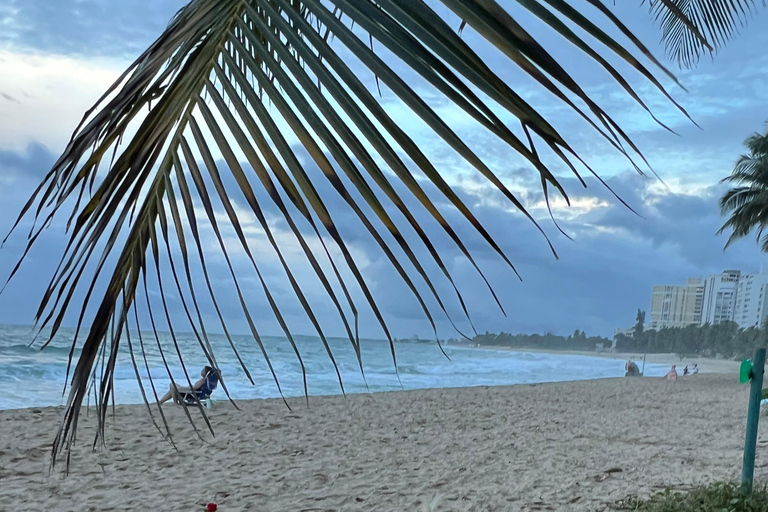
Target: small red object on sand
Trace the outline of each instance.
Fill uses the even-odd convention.
[[[206,507],[206,511],[209,512],[216,512],[218,508],[216,503],[208,503]]]

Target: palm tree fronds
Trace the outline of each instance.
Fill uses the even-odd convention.
[[[84,117],[63,154],[24,207],[14,228],[26,217],[33,218],[27,252],[45,228],[67,212],[68,244],[37,312],[36,321],[55,335],[70,309],[78,316],[74,345],[83,351],[72,371],[65,416],[53,447],[54,459],[73,442],[81,406],[97,376],[101,438],[119,349],[127,342],[137,376],[146,341],[129,333],[141,329],[139,307],[147,309],[153,332],[166,327],[172,336],[168,347],[156,341],[168,378],[176,361],[187,372],[177,338],[178,322],[165,297],[172,292],[180,298],[182,323],[193,331],[206,360],[217,366],[201,307],[210,300],[218,323],[248,379],[251,375],[231,336],[209,269],[211,248],[202,242],[206,232],[212,234],[216,255],[222,255],[240,312],[280,391],[281,387],[249,304],[233,251],[241,254],[304,371],[301,354],[242,216],[252,217],[284,277],[341,378],[322,321],[295,272],[270,216],[274,211],[333,305],[363,371],[358,321],[361,304],[371,312],[389,341],[395,368],[396,356],[386,319],[323,194],[319,185],[326,185],[363,226],[412,295],[437,336],[436,312],[453,323],[449,308],[426,264],[436,265],[473,330],[467,305],[428,229],[409,204],[444,233],[474,268],[501,309],[501,304],[465,242],[444,214],[447,203],[515,273],[511,260],[424,151],[363,82],[366,75],[409,110],[544,234],[522,201],[427,99],[422,89],[406,81],[406,67],[530,166],[549,200],[549,187],[569,199],[555,172],[565,168],[580,177],[577,164],[593,172],[552,122],[503,79],[445,20],[454,14],[504,55],[503,66],[515,66],[586,121],[596,134],[641,171],[636,159],[645,161],[633,141],[545,48],[494,0],[445,0],[436,8],[420,0],[193,0],[176,15],[160,38],[141,55]],[[667,96],[675,108],[687,115],[664,89],[655,73],[670,75],[621,22],[596,0],[597,13],[588,19],[562,0],[517,0],[560,38],[576,47],[649,113],[647,104],[605,57],[616,55]],[[628,49],[598,27],[604,22],[631,38]],[[587,37],[578,36],[562,19],[583,29]],[[156,401],[157,395],[145,356],[144,365]],[[639,61],[650,56],[653,72]],[[553,155],[554,164],[544,160],[542,154]],[[160,304],[149,289],[160,291]],[[81,307],[72,302],[84,294]],[[516,119],[514,127],[501,118]]]
[[[760,3],[765,7],[765,2],[756,2],[752,0],[643,0],[648,6],[651,14],[662,29],[662,36],[669,58],[676,61],[682,67],[690,68],[695,66],[703,54],[712,53],[725,46],[749,21],[760,8]]]
[[[738,185],[728,190],[720,199],[719,204],[722,214],[730,216],[717,233],[721,234],[728,230],[733,231],[726,243],[725,249],[735,241],[755,230],[757,240],[761,245],[763,251],[768,250],[768,238],[763,237],[763,232],[768,224],[768,129],[765,134],[756,133],[746,139],[745,146],[750,152],[739,158],[731,174],[723,179],[720,183],[730,183]]]

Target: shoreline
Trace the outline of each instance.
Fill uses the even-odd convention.
[[[465,391],[480,389],[498,389],[560,385],[564,385],[590,382],[623,381],[627,377],[596,377],[598,378],[534,382],[492,385],[480,384],[473,386],[438,387],[399,389],[391,389],[367,392],[348,392],[344,395],[340,393],[332,394],[308,395],[309,402],[350,398],[355,397],[361,397],[371,400],[378,396],[384,396],[398,394],[460,390]],[[274,403],[284,404],[283,397],[233,398],[231,402],[219,387],[215,394],[212,403],[218,405],[232,406],[232,401],[239,406],[243,404]],[[65,405],[45,405],[6,409],[0,409],[0,420],[5,413],[47,412],[51,410],[59,412],[64,410]],[[285,399],[292,408],[305,406],[307,399],[304,395],[298,396],[286,396]],[[133,403],[118,403],[113,405],[118,408],[128,408],[141,407],[145,413],[147,405],[144,401]],[[89,406],[83,405],[81,411],[95,411],[96,407],[92,402]],[[153,401],[148,404],[155,410],[158,404]],[[163,410],[170,407],[171,402],[167,402]],[[647,381],[658,377],[648,377]],[[112,408],[111,402],[108,408]],[[189,410],[195,410],[191,406]]]
[[[681,363],[679,357],[674,354],[648,354],[646,361],[649,364],[670,366],[674,364],[678,366],[678,373],[682,377],[682,366],[698,363],[700,374],[720,374],[738,376],[740,362],[707,358],[686,358]],[[616,353],[569,350],[551,350],[531,348],[518,348],[488,345],[477,347],[466,347],[459,345],[448,345],[453,348],[511,352],[543,354],[557,356],[580,357],[587,357],[595,359],[616,360],[624,361],[630,358],[642,369],[642,354],[637,355],[630,353]],[[458,389],[480,387],[494,387],[503,388],[511,386],[523,386],[535,384],[570,383],[611,379],[624,379],[624,375],[618,375],[562,380],[544,380],[540,382],[525,382],[494,384],[478,384],[473,386],[427,387],[379,390],[371,391],[347,391],[347,395],[361,395],[365,396],[421,390]],[[22,411],[32,409],[42,409],[49,408],[60,409],[63,405],[31,405],[17,408],[7,409],[0,408],[0,412],[7,411]],[[239,398],[235,397],[235,403],[250,401],[282,400],[278,397]],[[343,396],[339,393],[309,394],[310,399]],[[145,405],[140,401],[118,402],[118,406]],[[220,388],[217,394],[218,398],[217,402],[228,402],[229,400]],[[304,395],[285,395],[288,400],[304,399]],[[661,377],[661,375],[645,375],[650,379]]]
[[[481,384],[473,386],[434,387],[399,389],[393,389],[365,392],[347,391],[346,396],[340,393],[332,394],[310,394],[308,398],[310,403],[315,400],[326,400],[341,399],[353,397],[365,397],[372,400],[377,396],[383,395],[424,392],[436,392],[444,390],[498,389],[535,386],[562,385],[586,382],[600,382],[614,380],[624,380],[626,377],[597,377],[597,378],[504,384],[493,385]],[[64,405],[42,405],[8,409],[0,409],[0,419],[4,413],[22,413],[32,411],[44,411],[53,410],[60,412],[64,410]],[[234,403],[239,404],[278,402],[283,405],[283,398],[277,397],[261,397],[257,398],[233,398]],[[298,396],[286,395],[285,399],[292,408],[306,404],[307,397],[303,395]],[[214,396],[213,403],[233,405],[220,388]],[[146,402],[134,402],[132,403],[116,403],[114,407],[141,407],[146,413]],[[94,410],[96,406],[91,403],[88,407],[82,406],[83,412],[87,409]],[[148,402],[151,407],[157,408],[156,402]],[[648,377],[649,380],[656,377]],[[111,411],[112,404],[109,405]]]
[[[685,357],[681,359],[676,353],[648,353],[646,357],[646,364],[677,365],[678,373],[682,375],[682,367],[697,364],[701,374],[731,374],[738,376],[740,361],[702,357]],[[487,345],[468,348],[530,353],[537,353],[553,355],[563,355],[580,356],[616,360],[634,360],[641,368],[644,354],[635,352],[606,352],[567,350],[554,350]]]

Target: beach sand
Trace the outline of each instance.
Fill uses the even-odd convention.
[[[302,399],[290,399],[291,412],[279,400],[240,401],[241,412],[220,397],[209,412],[217,437],[204,433],[205,443],[196,438],[179,406],[170,405],[165,408],[179,451],[175,451],[150,424],[145,406],[118,406],[107,428],[107,448],[94,454],[90,448],[95,426],[93,414],[83,420],[67,478],[62,475],[64,463],[48,475],[50,442],[61,413],[57,408],[0,411],[0,503],[5,510],[46,511],[201,510],[207,502],[217,502],[220,511],[410,511],[607,510],[607,505],[632,493],[646,495],[669,486],[679,489],[718,480],[736,479],[740,474],[749,387],[737,385],[735,375],[700,375],[673,382],[647,378],[616,379],[503,387],[423,390],[342,397],[312,397],[308,409]],[[768,479],[768,436],[762,433],[758,446],[756,477]]]

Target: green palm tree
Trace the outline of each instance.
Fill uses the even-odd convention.
[[[28,238],[30,247],[54,218],[65,217],[70,239],[35,319],[54,335],[70,309],[78,316],[76,341],[82,348],[72,373],[63,421],[54,443],[54,458],[74,440],[81,406],[93,381],[98,383],[101,436],[119,347],[127,342],[131,354],[143,351],[143,343],[130,335],[140,329],[137,300],[150,305],[148,286],[159,286],[162,303],[159,311],[173,328],[164,295],[169,288],[179,295],[189,324],[212,366],[216,363],[195,291],[201,280],[227,338],[231,340],[207,270],[208,249],[201,244],[200,223],[209,224],[231,273],[231,284],[255,340],[269,359],[231,263],[221,230],[233,230],[289,343],[301,359],[281,310],[262,274],[232,200],[244,200],[280,262],[291,287],[333,361],[321,324],[287,262],[255,191],[268,195],[339,315],[362,370],[354,293],[361,294],[395,350],[384,318],[316,183],[326,181],[359,219],[422,306],[423,313],[434,325],[433,314],[448,315],[443,300],[403,233],[414,233],[468,315],[463,299],[429,234],[406,206],[397,181],[448,236],[485,280],[466,246],[422,185],[427,181],[511,267],[510,260],[418,146],[383,107],[375,92],[384,86],[539,228],[522,203],[402,74],[404,67],[519,155],[538,176],[548,203],[551,189],[568,200],[554,170],[568,169],[581,179],[577,166],[592,171],[557,129],[493,70],[512,66],[521,71],[590,124],[596,136],[606,141],[639,171],[644,159],[625,132],[511,13],[492,0],[195,0],[176,13],[167,28],[85,115],[64,152],[22,210],[16,225],[27,216],[35,219]],[[608,72],[617,87],[653,115],[627,78],[608,61],[614,59],[652,84],[683,114],[687,115],[660,83],[663,76],[678,81],[600,0],[582,0],[577,8],[565,0],[518,0],[508,4],[537,18],[565,45],[573,45],[584,53],[584,64]],[[752,0],[648,0],[648,7],[663,29],[668,55],[684,67],[694,65],[699,57],[722,46],[755,9]],[[476,53],[478,39],[498,49],[498,61],[492,65]],[[321,251],[311,249],[299,222],[320,242]],[[76,289],[85,293],[83,304],[72,304]],[[372,91],[360,79],[367,74],[376,80]],[[466,26],[476,37],[464,39],[461,33]],[[437,305],[437,313],[427,306],[428,299]],[[407,256],[401,262],[394,248]],[[516,119],[514,127],[502,119]]]
[[[766,132],[762,134],[756,133],[747,138],[744,143],[748,152],[739,158],[731,174],[721,182],[736,185],[724,194],[719,203],[723,215],[729,215],[728,219],[718,232],[719,235],[727,230],[733,230],[725,247],[755,230],[757,242],[761,245],[761,250],[768,253],[768,234],[762,234],[768,225],[768,123],[766,123]]]

